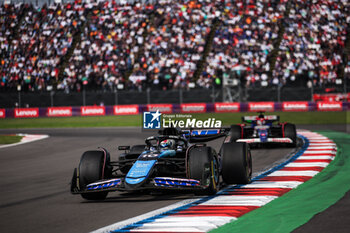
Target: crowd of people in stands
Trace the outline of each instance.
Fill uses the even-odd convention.
[[[137,61],[135,69],[135,76],[144,77],[152,87],[163,89],[181,88],[187,88],[189,83],[193,81],[192,78],[197,68],[197,63],[202,57],[207,37],[210,32],[214,19],[220,16],[221,12],[219,8],[221,1],[201,0],[182,0],[178,1],[164,0],[159,2],[154,19],[153,26],[151,27],[145,40],[144,49],[142,54]]]
[[[26,6],[22,4],[20,6],[10,5],[3,5],[0,9],[0,39],[2,43],[1,50],[1,56],[6,55],[8,47],[9,41],[14,33],[16,27],[19,23],[19,18],[18,16],[22,14],[24,10],[27,6]]]
[[[241,81],[243,85],[255,87],[262,86],[266,86],[269,84],[268,73],[270,71],[269,56],[274,48],[280,28],[281,21],[285,13],[287,0],[273,0],[269,1],[259,0],[252,0],[248,1],[238,0],[232,0],[226,2],[224,11],[221,18],[222,24],[216,31],[213,43],[212,49],[207,59],[207,63],[204,75],[209,80],[221,73],[226,77],[230,77]]]
[[[140,50],[143,46],[144,40],[144,35],[148,29],[150,16],[154,10],[154,5],[145,5],[138,3],[132,6],[128,5],[119,5],[114,1],[106,1],[95,4],[92,9],[92,13],[90,17],[89,23],[82,33],[81,40],[76,48],[64,73],[65,78],[59,88],[64,88],[77,89],[81,88],[79,80],[83,80],[83,84],[88,83],[89,87],[96,89],[112,90],[114,86],[125,82],[125,78],[128,73],[132,72],[134,64]]]
[[[17,32],[13,32],[11,42],[7,47],[5,54],[2,58],[0,72],[2,77],[2,81],[1,85],[16,90],[20,84],[22,90],[38,91],[47,89],[47,87],[58,81],[59,67],[72,44],[74,35],[79,32],[79,29],[86,20],[86,9],[81,1],[78,0],[74,3],[68,3],[64,5],[56,5],[44,6],[38,9],[28,5],[24,5],[25,10],[21,20],[18,24]],[[24,4],[21,4],[17,7],[22,8]],[[8,16],[7,14],[4,19],[6,21]],[[16,15],[17,18],[22,15]]]
[[[285,30],[274,70],[273,77],[283,84],[294,82],[302,79],[310,85],[317,86],[322,86],[329,83],[336,83],[340,69],[344,69],[343,62],[344,49],[347,34],[350,24],[350,3],[346,0],[333,0],[309,1],[298,0],[290,2],[290,11],[285,20]]]
[[[305,80],[305,85],[322,86],[335,83],[339,75],[350,78],[350,64],[343,62],[345,42],[350,32],[350,3],[346,0],[291,1],[285,0],[181,0],[177,1],[161,0],[143,4],[139,3],[129,4],[125,2],[113,0],[91,1],[76,0],[71,3],[50,5],[37,8],[27,4],[0,5],[0,90],[18,90],[18,85],[23,90],[35,91],[48,90],[53,86],[66,92],[79,91],[84,87],[91,89],[108,91],[116,89],[141,90],[148,88],[164,90],[179,88],[187,89],[192,87],[209,88],[222,85],[223,80],[232,80],[247,87],[266,87],[287,85],[297,80]],[[193,77],[203,60],[203,68],[195,81]],[[213,44],[206,44],[213,37]],[[209,48],[208,54],[204,54],[205,48]]]
[[[19,23],[19,18],[28,7],[27,5],[19,4],[21,5],[16,5],[10,4],[12,5],[1,5],[0,10],[0,73],[1,77],[0,88],[3,87],[2,89],[8,88],[8,78],[6,77],[7,71],[5,68],[6,64],[10,62],[11,56],[11,42]]]

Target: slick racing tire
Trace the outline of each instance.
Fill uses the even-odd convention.
[[[223,144],[221,153],[222,157],[222,175],[223,181],[227,184],[247,184],[251,181],[252,169],[252,161],[251,154],[249,149],[249,145],[246,143],[239,142],[237,143],[225,143]]]
[[[77,170],[77,174],[79,178],[79,185],[81,191],[85,190],[86,186],[91,183],[95,182],[102,179],[111,178],[112,167],[110,165],[110,157],[108,153],[104,151],[87,151],[82,155],[79,166]],[[91,193],[82,193],[81,195],[84,199],[91,200],[104,200],[109,192],[93,192]]]
[[[203,190],[194,193],[196,194],[201,195],[211,195],[215,194],[218,190],[219,176],[219,167],[217,157],[211,147],[200,146],[202,147],[195,147],[189,151],[188,160],[188,174],[189,178],[201,181],[201,184],[208,187]]]
[[[293,147],[295,147],[297,142],[297,137],[296,128],[294,124],[286,123],[284,126],[283,131],[284,129],[284,137],[292,139],[293,143],[290,145]]]
[[[242,129],[240,125],[231,125],[230,132],[230,138],[229,142],[237,142],[235,141],[242,138]]]

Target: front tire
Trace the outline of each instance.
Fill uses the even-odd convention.
[[[105,151],[87,151],[82,155],[79,166],[77,170],[77,175],[79,178],[79,186],[80,190],[85,190],[86,186],[91,183],[95,182],[99,180],[111,177],[111,172],[112,170],[110,164],[110,158],[109,154]],[[82,193],[81,195],[84,199],[91,200],[104,200],[109,192],[96,192],[94,193]]]
[[[247,143],[224,143],[222,147],[222,173],[223,181],[227,184],[247,184],[251,181],[252,169],[252,160],[250,151]]]
[[[195,147],[189,151],[188,160],[188,175],[190,179],[200,180],[202,184],[208,186],[207,188],[199,192],[196,192],[196,194],[203,195],[211,195],[215,194],[218,190],[219,176],[219,172],[218,161],[214,151],[210,147],[206,147],[202,146],[203,147]]]

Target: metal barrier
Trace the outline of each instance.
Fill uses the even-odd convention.
[[[141,104],[148,104],[165,103],[176,104],[202,102],[206,103],[225,102],[250,102],[271,101],[275,102],[290,101],[313,101],[313,97],[315,93],[323,93],[325,89],[293,88],[286,88],[246,88],[244,89],[232,88],[228,94],[227,89],[217,89],[213,88],[207,89],[194,89],[184,90],[180,89],[164,91],[147,89],[146,91],[120,91],[116,90],[113,92],[94,91],[96,92],[82,90],[82,92],[74,92],[70,93],[60,92],[16,92],[0,93],[0,108],[31,107],[78,106],[103,105],[105,106],[118,105]],[[231,93],[231,99],[226,97]]]

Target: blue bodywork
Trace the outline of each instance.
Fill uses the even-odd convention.
[[[191,137],[196,136],[203,136],[216,135],[220,133],[220,130],[216,129],[206,129],[202,130],[184,130],[183,133],[184,133],[183,136],[186,137],[193,136]]]
[[[169,157],[177,155],[175,150],[165,150],[161,152],[156,152],[146,151],[142,153],[139,157],[139,158],[133,165],[129,171],[126,176],[125,181],[127,184],[132,185],[142,184],[148,177],[151,173],[153,168],[156,163],[158,158]]]
[[[266,129],[258,129],[257,132],[259,137],[262,143],[263,142],[267,142],[268,136],[268,130]]]
[[[140,160],[137,160],[129,171],[125,179],[125,181],[128,185],[129,184],[133,185],[142,183],[148,176],[154,165],[156,164],[157,160],[148,160],[144,161]]]
[[[153,189],[162,190],[166,189],[181,190],[203,190],[208,188],[208,184],[210,174],[208,169],[204,170],[206,176],[194,179],[188,174],[187,163],[187,153],[191,148],[202,147],[206,144],[191,144],[194,143],[200,143],[210,141],[218,138],[227,136],[227,129],[211,129],[191,130],[177,131],[173,134],[168,130],[158,136],[153,136],[146,138],[145,145],[139,145],[133,146],[130,150],[130,146],[121,146],[117,148],[120,150],[125,150],[125,153],[120,155],[119,161],[108,164],[106,163],[105,175],[101,179],[80,187],[78,182],[81,180],[76,170],[73,176],[71,190],[72,194],[79,194],[97,192],[122,191],[128,191]],[[221,165],[215,167],[219,173]],[[215,181],[219,179],[215,175]]]
[[[188,179],[171,178],[159,177],[155,177],[154,180],[156,186],[164,187],[181,186],[198,186],[200,185],[200,181]]]

